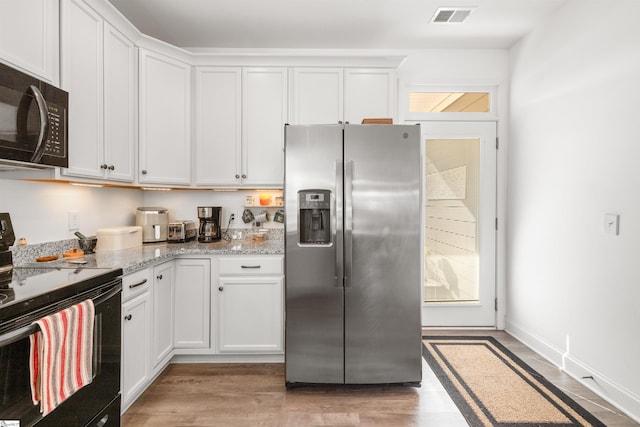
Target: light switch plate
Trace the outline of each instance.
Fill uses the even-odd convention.
[[[619,214],[604,214],[604,232],[608,234],[619,235]]]
[[[72,231],[79,230],[79,221],[78,223],[79,212],[77,211],[68,211],[68,227],[69,231]]]

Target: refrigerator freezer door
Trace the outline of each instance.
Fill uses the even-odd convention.
[[[351,265],[344,268],[352,275],[346,279],[345,296],[345,383],[351,384],[417,382],[421,381],[421,243],[420,239],[421,209],[421,158],[419,126],[345,125],[344,147],[345,175],[345,252],[351,251]]]
[[[286,125],[285,130],[285,246],[286,320],[285,341],[286,383],[344,383],[344,366],[343,281],[340,263],[335,263],[342,253],[336,247],[342,244],[342,126],[333,125],[323,126],[300,126]],[[301,244],[299,231],[300,200],[299,196],[309,189],[311,194],[325,194],[324,190],[330,191],[331,203],[330,227],[331,233],[331,243]]]

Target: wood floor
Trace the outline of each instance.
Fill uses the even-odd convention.
[[[392,386],[380,387],[303,387],[286,391],[284,384],[284,364],[171,364],[122,417],[122,425],[126,427],[153,426],[408,426],[456,427],[468,425],[428,367],[423,360],[423,379],[421,388]],[[517,355],[597,417],[608,426],[638,426],[633,421],[504,332],[496,331],[427,331],[433,335],[492,335]]]

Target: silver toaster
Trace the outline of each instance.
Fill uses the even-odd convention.
[[[190,241],[195,239],[197,235],[197,230],[194,222],[189,220],[177,220],[168,224],[168,235],[167,242],[172,243],[180,243]]]

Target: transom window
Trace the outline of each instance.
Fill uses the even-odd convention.
[[[490,92],[409,92],[409,113],[427,113],[440,112],[467,113],[490,112]]]

